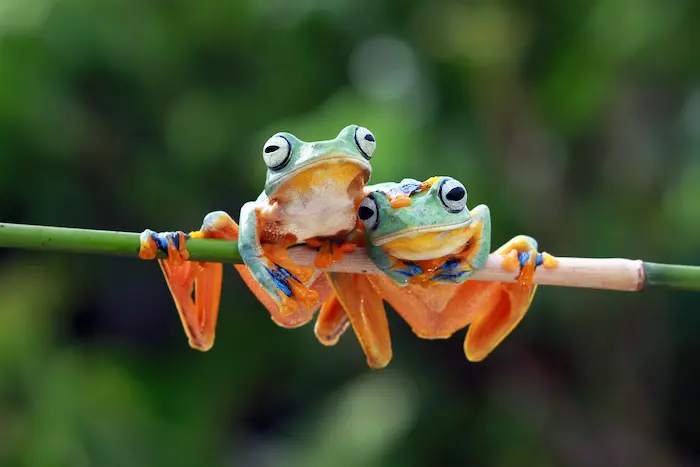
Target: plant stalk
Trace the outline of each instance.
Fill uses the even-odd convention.
[[[663,287],[672,289],[700,291],[700,267],[651,263],[635,260],[615,258],[581,258],[557,257],[558,265],[554,268],[538,267],[533,282],[544,285],[601,289],[624,291],[639,291],[647,287]],[[75,253],[86,253],[138,257],[141,235],[137,233],[0,223],[0,248],[8,248]],[[238,263],[242,261],[235,241],[204,239],[191,239],[186,242],[191,261]],[[361,247],[354,252],[346,255],[342,261],[332,265],[329,271],[368,274],[381,273],[371,261]],[[472,280],[514,282],[518,273],[501,268],[502,256],[491,254],[485,267],[474,274]],[[297,264],[312,266],[316,252],[304,246],[290,248],[290,255]],[[158,258],[165,258],[164,254],[159,251]]]

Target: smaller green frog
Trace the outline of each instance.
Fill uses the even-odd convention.
[[[375,264],[394,281],[401,285],[431,281],[437,283],[462,283],[484,266],[490,252],[491,221],[489,208],[485,205],[478,205],[470,211],[466,208],[467,190],[459,181],[449,177],[434,177],[422,182],[412,179],[405,179],[398,183],[377,184],[367,188],[372,191],[362,202],[358,209],[358,216],[363,223],[368,253]]]
[[[532,281],[535,269],[540,265],[556,267],[556,259],[550,255],[537,252],[537,243],[533,238],[521,235],[515,237],[493,253],[503,256],[502,268],[514,271],[520,268],[517,281],[513,283],[467,281],[471,276],[485,265],[490,249],[491,222],[488,206],[480,205],[469,211],[466,206],[467,190],[459,181],[449,177],[434,177],[422,182],[407,178],[398,183],[384,183],[366,187],[371,192],[360,204],[357,215],[363,224],[366,247],[371,259],[386,274],[349,277],[330,273],[329,278],[335,292],[324,304],[316,324],[316,335],[325,345],[333,345],[347,326],[340,311],[346,312],[372,367],[378,368],[387,365],[391,358],[390,336],[381,300],[387,300],[408,323],[419,337],[429,339],[448,338],[457,331],[469,326],[465,344],[466,357],[472,361],[482,360],[510,333],[528,310],[536,289]]]

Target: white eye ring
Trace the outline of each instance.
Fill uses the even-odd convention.
[[[291,144],[284,136],[276,135],[267,140],[263,148],[263,158],[265,163],[270,170],[278,170],[284,167],[289,161],[291,157]]]
[[[439,196],[441,201],[447,210],[452,213],[456,213],[462,211],[466,206],[467,196],[467,192],[463,184],[456,180],[451,178],[447,178],[441,183],[439,190]]]
[[[366,128],[359,126],[355,129],[355,134],[354,136],[356,144],[366,159],[370,160],[376,148],[376,140],[373,134]]]
[[[363,200],[362,201],[359,206],[357,215],[365,227],[365,228],[370,230],[374,230],[378,227],[379,221],[378,209],[376,201],[370,195]]]

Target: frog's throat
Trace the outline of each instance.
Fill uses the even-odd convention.
[[[419,226],[403,230],[399,232],[375,239],[372,242],[376,247],[398,239],[410,236],[420,233],[440,232],[444,231],[455,230],[467,227],[472,223],[473,218],[472,218],[460,223],[444,224],[432,226]]]
[[[355,156],[340,153],[340,154],[337,153],[329,156],[311,160],[296,167],[292,170],[283,175],[275,181],[275,185],[281,186],[299,174],[319,165],[326,165],[330,163],[347,163],[357,165],[367,173],[367,180],[371,172],[371,166],[369,162],[362,160]]]

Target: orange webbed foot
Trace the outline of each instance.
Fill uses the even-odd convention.
[[[300,266],[294,263],[288,253],[287,249],[297,243],[295,235],[287,234],[282,242],[271,244],[262,244],[263,251],[268,260],[283,268],[293,275],[303,284],[310,280],[314,273],[314,269],[310,267]]]
[[[140,236],[139,257],[146,260],[155,259],[159,251],[167,254],[167,259],[159,259],[159,263],[176,306],[191,347],[198,350],[207,351],[213,346],[217,321],[222,283],[223,267],[222,263],[193,262],[189,261],[190,256],[186,248],[186,243],[189,238],[212,238],[234,240],[238,238],[238,226],[229,215],[222,211],[209,213],[205,218],[201,230],[186,234],[182,231],[158,233],[146,229]]]

